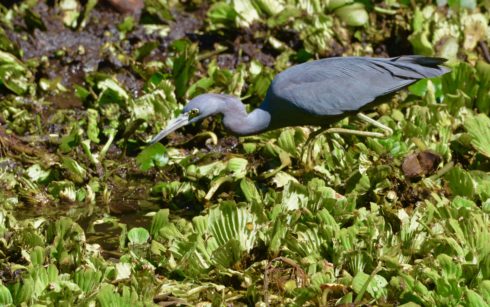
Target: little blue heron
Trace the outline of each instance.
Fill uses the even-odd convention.
[[[360,112],[384,101],[395,92],[421,79],[439,76],[448,72],[448,68],[440,65],[447,60],[440,58],[411,55],[391,58],[347,57],[326,58],[293,66],[278,74],[273,80],[261,105],[249,114],[238,97],[220,94],[202,94],[192,99],[184,108],[182,114],[168,123],[167,127],[155,136],[150,142],[155,143],[179,128],[217,114],[223,114],[223,125],[235,135],[251,135],[270,130],[291,126],[308,125],[326,127],[348,116],[356,114],[359,118],[384,129],[388,135],[392,133],[390,129]],[[372,136],[383,136],[383,134],[372,132],[353,132],[357,134]],[[332,128],[332,132],[352,133],[350,129]],[[320,128],[314,135],[326,130]]]

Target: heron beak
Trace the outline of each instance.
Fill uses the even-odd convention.
[[[149,143],[153,144],[159,141],[174,131],[188,124],[189,124],[189,114],[187,113],[183,113],[176,118],[170,121],[167,125],[167,127],[157,134]]]

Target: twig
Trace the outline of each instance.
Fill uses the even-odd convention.
[[[380,261],[377,266],[372,272],[357,295],[354,301],[354,305],[360,304],[361,301],[370,283],[378,272],[382,269],[382,265]]]
[[[295,269],[297,276],[299,276],[302,280],[304,285],[305,283],[306,285],[307,277],[307,276],[303,269],[293,260],[289,258],[283,257],[278,257],[273,259],[267,264],[267,265],[265,269],[264,280],[264,300],[266,304],[267,307],[270,307],[269,295],[268,291],[269,281],[269,273],[272,269],[272,264],[277,261],[281,261],[291,266]]]
[[[479,43],[478,43],[482,51],[484,57],[487,62],[490,63],[490,53],[487,46],[483,40],[480,40]]]

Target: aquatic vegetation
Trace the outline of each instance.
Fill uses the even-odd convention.
[[[305,1],[261,0],[200,2],[146,1],[143,10],[120,14],[108,1],[8,1],[0,6],[0,305],[99,305],[104,306],[165,305],[333,305],[350,304],[444,306],[484,306],[490,304],[490,121],[488,32],[489,7],[486,1],[438,1],[434,3],[399,1]],[[448,57],[452,72],[440,78],[420,81],[373,111],[377,119],[395,131],[389,138],[377,139],[346,135],[322,135],[313,142],[313,169],[306,168],[301,146],[315,127],[292,127],[239,139],[225,133],[218,117],[180,130],[165,141],[151,146],[146,143],[172,119],[189,99],[205,92],[237,94],[251,110],[261,102],[274,75],[291,65],[321,57],[347,55],[392,56],[412,53]],[[343,119],[336,127],[377,130],[353,119]]]

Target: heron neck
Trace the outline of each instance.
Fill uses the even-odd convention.
[[[243,104],[239,102],[240,105],[235,105],[234,108],[227,108],[225,112],[223,112],[223,123],[226,128],[234,133],[238,135],[250,135],[259,133],[266,130],[269,126],[271,118],[270,113],[262,109],[258,108],[251,112],[247,113]]]

